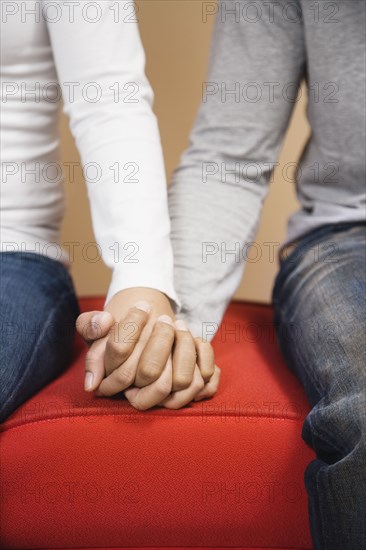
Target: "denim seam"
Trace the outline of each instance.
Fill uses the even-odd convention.
[[[315,434],[319,439],[323,439],[325,442],[334,447],[337,451],[341,453],[343,452],[347,452],[347,449],[341,448],[336,444],[329,433],[327,432],[324,438],[324,433],[320,434],[314,424],[312,420],[311,414],[314,409],[314,406],[312,409],[304,420],[304,425],[306,421],[311,424],[311,428]],[[309,376],[313,380],[312,384],[317,386],[321,385],[318,380],[314,379],[311,371],[307,371]],[[280,307],[277,318],[279,318],[279,326],[283,324],[281,312],[282,311]],[[321,386],[323,395],[326,389]],[[287,360],[284,356],[286,362],[287,364]]]
[[[325,243],[329,233],[338,235],[342,232],[351,230],[357,227],[365,227],[365,222],[360,222],[356,224],[352,222],[344,222],[346,223],[341,223],[334,227],[334,225],[329,225],[317,228],[303,235],[294,249],[284,260],[280,261],[280,266],[273,290],[273,294],[277,295],[279,300],[282,295],[284,285],[288,277],[288,272],[291,268],[291,264],[296,264],[297,268],[299,266],[304,256],[312,247],[314,243],[319,244]]]
[[[324,527],[326,523],[325,523],[323,515],[322,508],[319,503],[319,498],[317,498],[318,511],[319,517],[320,528],[318,532],[318,535],[320,535],[322,539],[323,545],[324,550],[327,550],[328,545],[326,544],[325,537],[325,529]],[[327,475],[326,468],[321,468],[317,473],[315,479],[317,493],[318,497],[321,493],[319,486],[319,476],[323,469],[324,469],[324,473],[327,478]],[[329,486],[328,482],[327,485]],[[333,549],[328,549],[331,550]]]

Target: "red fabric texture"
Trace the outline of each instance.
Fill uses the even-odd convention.
[[[214,341],[217,363],[222,369],[221,385],[215,398],[175,411],[157,408],[144,412],[135,411],[126,400],[96,398],[83,391],[85,345],[77,339],[74,361],[65,373],[17,410],[2,426],[1,447],[1,547],[11,549],[178,547],[311,549],[303,471],[314,455],[301,439],[301,427],[309,407],[300,384],[285,365],[275,342],[271,307],[233,302]],[[83,299],[80,304],[83,311],[102,308],[103,299]]]

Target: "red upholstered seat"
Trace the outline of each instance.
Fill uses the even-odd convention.
[[[2,497],[1,548],[46,549],[165,547],[207,547],[311,549],[307,512],[307,502],[302,473],[314,454],[301,440],[302,422],[309,409],[303,390],[284,364],[275,342],[271,307],[233,302],[214,341],[217,360],[222,369],[222,381],[217,395],[211,400],[197,403],[176,412],[158,408],[145,412],[136,411],[124,400],[96,398],[83,392],[85,346],[78,340],[75,360],[66,372],[15,412],[2,427],[1,457]],[[82,299],[82,310],[102,308],[102,299]]]

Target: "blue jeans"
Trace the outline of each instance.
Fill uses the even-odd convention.
[[[62,372],[71,359],[73,346],[75,321],[78,314],[78,305],[70,275],[64,265],[49,258],[31,253],[0,253],[0,338],[1,342],[0,361],[0,422],[4,421],[16,408]]]
[[[361,550],[366,548],[366,327],[365,319],[366,309],[366,224],[351,224],[343,223],[321,227],[305,235],[290,254],[282,260],[273,291],[276,333],[284,357],[289,367],[300,379],[312,408],[303,425],[303,438],[315,451],[316,459],[310,463],[305,473],[305,483],[308,495],[310,525],[315,550]]]

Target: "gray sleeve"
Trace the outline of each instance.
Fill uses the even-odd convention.
[[[202,102],[190,139],[190,144],[173,176],[169,192],[169,198],[175,266],[175,285],[182,304],[180,316],[185,319],[194,334],[210,338],[222,319],[223,314],[242,277],[247,243],[254,240],[262,206],[271,176],[295,101],[299,85],[304,74],[305,52],[301,14],[295,10],[296,2],[235,2],[226,0],[219,4],[214,30],[207,81],[202,85]],[[250,22],[256,14],[250,11],[250,4],[259,6],[257,21]],[[292,4],[293,14],[287,4]],[[282,9],[287,7],[285,16]]]

